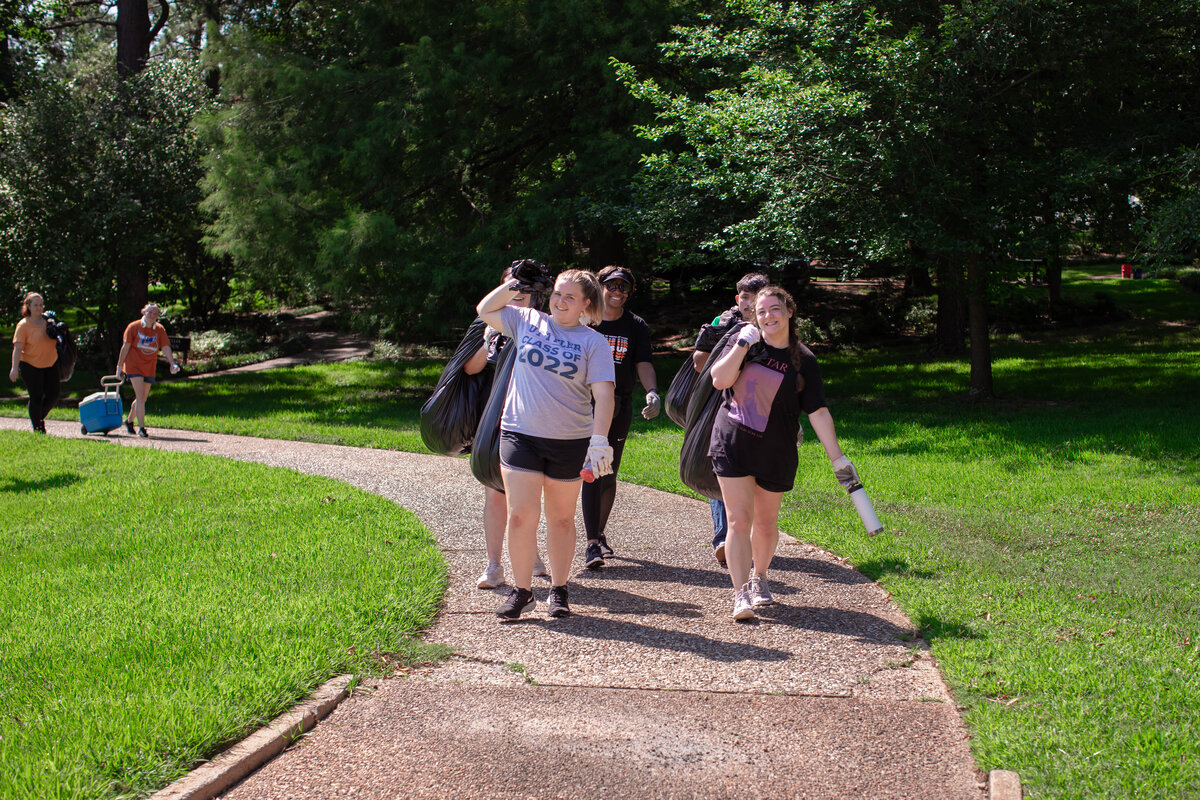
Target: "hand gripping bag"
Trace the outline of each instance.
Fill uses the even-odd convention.
[[[666,413],[671,420],[681,427],[686,428],[686,415],[688,402],[692,392],[697,383],[698,373],[695,369],[692,360],[689,356],[684,362],[673,379],[664,398],[664,405]]]
[[[420,410],[420,431],[425,446],[434,453],[454,456],[469,452],[475,437],[481,411],[490,389],[492,374],[490,366],[479,373],[468,375],[463,371],[464,364],[482,347],[486,323],[477,318],[469,327],[460,344],[445,367],[432,394]]]
[[[713,471],[711,459],[708,454],[709,445],[714,422],[723,397],[722,393],[715,390],[711,377],[711,368],[736,338],[740,325],[732,329],[717,343],[703,369],[697,376],[687,407],[685,434],[680,457],[680,476],[683,483],[694,491],[708,498],[722,500],[719,484]]]
[[[476,479],[485,486],[503,492],[504,488],[500,467],[499,446],[501,421],[505,400],[515,363],[517,347],[512,342],[501,351],[490,393],[480,418],[470,458],[471,470]]]

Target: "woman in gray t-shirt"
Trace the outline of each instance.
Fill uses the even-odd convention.
[[[536,605],[531,588],[536,548],[536,532],[544,501],[547,529],[547,548],[552,584],[548,599],[550,616],[569,615],[566,585],[577,542],[575,511],[581,486],[580,471],[586,460],[598,477],[611,471],[612,450],[606,439],[614,407],[614,365],[607,339],[587,325],[601,320],[601,290],[593,273],[571,269],[557,276],[549,303],[549,313],[507,305],[514,294],[532,288],[525,282],[545,268],[535,262],[525,262],[536,266],[512,268],[515,280],[500,285],[479,303],[476,310],[484,321],[510,338],[518,351],[501,421],[500,462],[508,505],[508,545],[514,588],[497,613],[503,621],[515,620]]]

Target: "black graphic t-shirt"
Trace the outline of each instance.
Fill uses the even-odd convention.
[[[734,385],[723,391],[723,398],[715,419],[708,454],[713,457],[729,458],[743,465],[753,464],[763,477],[786,483],[793,480],[798,461],[795,443],[800,423],[800,413],[811,414],[825,405],[822,379],[815,355],[801,344],[799,372],[792,366],[788,349],[771,347],[763,343],[752,348]]]
[[[629,399],[632,395],[637,377],[636,364],[642,362],[650,362],[652,350],[650,332],[647,324],[641,317],[626,310],[618,320],[603,321],[594,328],[608,339],[612,352],[616,374],[615,393],[618,397]]]

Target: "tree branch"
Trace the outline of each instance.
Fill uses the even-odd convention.
[[[170,7],[167,0],[159,0],[159,4],[162,12],[155,24],[150,31],[148,41],[153,42],[168,20],[170,13]]]

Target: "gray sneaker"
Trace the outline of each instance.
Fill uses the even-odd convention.
[[[749,594],[751,604],[755,607],[774,605],[775,602],[768,588],[766,578],[753,572],[746,586]]]
[[[735,593],[732,618],[739,621],[744,621],[756,619],[756,615],[748,593],[747,584],[743,588]]]

